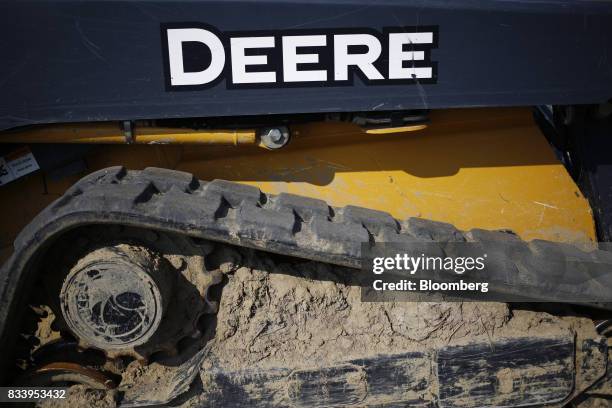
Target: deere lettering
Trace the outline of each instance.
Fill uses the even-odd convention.
[[[210,88],[225,79],[227,88],[252,88],[339,85],[352,85],[356,75],[366,85],[437,83],[437,63],[431,60],[431,50],[437,48],[438,30],[437,26],[403,27],[385,28],[380,32],[369,29],[304,30],[254,32],[222,32],[210,26],[201,24],[163,24],[162,29],[162,45],[164,49],[166,82],[168,90],[201,89]]]

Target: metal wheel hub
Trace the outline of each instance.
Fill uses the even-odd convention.
[[[79,339],[89,345],[106,350],[131,348],[145,344],[154,334],[160,325],[172,286],[171,275],[163,271],[162,262],[151,253],[141,248],[135,250],[126,245],[102,248],[94,251],[77,263],[65,279],[60,292],[60,305],[63,316],[68,326]]]

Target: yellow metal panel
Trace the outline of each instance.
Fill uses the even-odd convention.
[[[416,132],[379,135],[366,134],[359,127],[343,123],[315,123],[292,127],[292,143],[276,152],[247,147],[165,147],[155,152],[141,150],[136,155],[133,149],[113,147],[96,155],[95,168],[121,162],[133,168],[156,165],[192,172],[202,179],[226,179],[254,185],[269,193],[289,192],[323,199],[336,206],[355,205],[387,211],[399,218],[415,216],[452,223],[460,228],[512,229],[525,239],[543,239],[587,244],[596,238],[590,207],[534,123],[530,109],[458,109],[432,113],[429,128]]]
[[[420,131],[392,134],[367,134],[356,126],[344,123],[312,123],[292,127],[292,143],[280,150],[268,151],[252,146],[125,146],[117,145],[101,146],[86,158],[90,171],[118,164],[134,169],[152,166],[171,168],[191,172],[203,180],[225,179],[254,185],[269,193],[289,192],[324,199],[334,206],[355,205],[386,211],[398,218],[415,216],[452,223],[460,228],[511,229],[527,240],[538,238],[588,246],[597,238],[590,207],[534,123],[529,109],[458,109],[431,113],[429,127]],[[46,181],[44,193],[41,175],[32,175],[0,189],[1,206],[0,225],[2,238],[12,236],[35,211],[62,193],[73,180]]]

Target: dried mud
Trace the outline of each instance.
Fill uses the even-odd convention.
[[[203,362],[203,369],[219,368],[232,371],[247,368],[304,367],[330,366],[339,361],[373,355],[432,349],[450,344],[464,344],[470,342],[491,342],[495,340],[520,336],[553,336],[575,331],[593,332],[591,320],[573,317],[560,318],[546,313],[510,309],[507,304],[470,302],[424,303],[399,302],[371,303],[361,301],[360,288],[352,277],[357,271],[314,262],[292,260],[288,258],[263,255],[257,252],[223,247],[216,250],[214,254],[219,268],[225,275],[216,318],[209,323],[207,339],[211,348]],[[145,392],[162,399],[168,394],[169,384],[163,381],[177,368],[159,363],[143,366],[133,363],[126,372],[120,389],[130,395]],[[196,406],[199,397],[195,394],[190,398],[182,401],[181,406]],[[83,401],[92,395],[80,388],[71,392]],[[115,403],[106,393],[97,403]],[[504,373],[500,372],[500,383],[504,385]]]

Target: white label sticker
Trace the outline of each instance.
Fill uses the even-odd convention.
[[[0,157],[0,185],[2,185],[14,180],[14,177],[10,169],[10,168],[3,157]]]
[[[11,181],[31,173],[39,169],[39,165],[31,152],[28,148],[22,148],[5,155],[4,157],[0,157],[0,185],[6,184]]]

